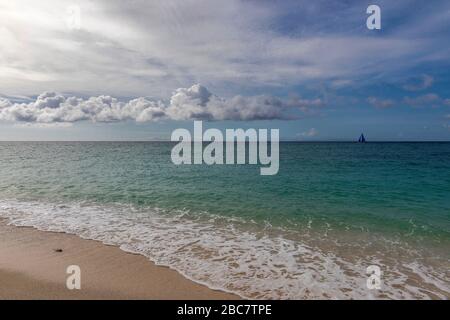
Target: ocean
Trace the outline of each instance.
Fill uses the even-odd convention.
[[[433,299],[449,299],[450,292],[450,143],[354,143],[334,142],[308,143],[280,142],[280,166],[278,174],[273,176],[260,176],[258,165],[173,165],[170,156],[173,142],[0,142],[0,216],[19,226],[32,226],[42,230],[65,232],[119,246],[124,250],[144,255],[157,264],[170,267],[188,278],[213,288],[235,293],[245,298],[265,299]],[[381,289],[369,288],[367,268],[374,265],[380,268]]]

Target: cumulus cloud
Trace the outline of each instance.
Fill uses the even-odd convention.
[[[246,97],[242,96],[235,96],[229,99],[222,98],[212,93],[204,86],[197,84],[189,88],[178,88],[172,95],[168,103],[158,100],[153,100],[141,97],[124,102],[110,96],[102,95],[85,99],[78,97],[68,97],[52,92],[45,92],[38,96],[35,101],[24,103],[14,103],[7,99],[0,99],[0,120],[14,122],[37,123],[47,124],[54,123],[71,123],[81,121],[104,122],[132,121],[141,122],[157,121],[161,119],[178,120],[243,120],[247,121],[254,120],[267,120],[278,119],[287,120],[296,118],[295,111],[305,112],[311,108],[319,107],[323,105],[321,98],[311,100],[298,98],[286,100],[271,96],[263,95]]]
[[[18,122],[41,123],[70,123],[79,121],[90,120],[96,122],[110,122],[128,120],[134,120],[138,122],[149,121],[154,120],[164,115],[163,107],[161,102],[149,101],[144,98],[133,99],[126,103],[118,101],[117,99],[109,96],[104,96],[92,97],[86,100],[76,97],[68,97],[52,92],[45,92],[38,96],[35,101],[28,103],[13,103],[8,100],[4,100],[0,102],[0,120]]]

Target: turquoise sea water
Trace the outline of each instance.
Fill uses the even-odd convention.
[[[118,245],[125,250],[141,253],[157,263],[174,268],[189,278],[212,287],[237,293],[244,297],[261,298],[450,298],[450,143],[280,143],[280,170],[276,176],[261,176],[256,165],[173,165],[170,158],[172,142],[1,142],[0,147],[0,215],[17,225],[30,225],[45,230],[64,231]],[[368,290],[366,268],[370,265],[379,265],[382,271],[382,289]]]

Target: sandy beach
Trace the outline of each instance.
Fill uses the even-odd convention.
[[[156,265],[143,256],[125,252],[114,246],[108,246],[97,241],[81,239],[77,236],[63,233],[43,232],[33,228],[9,226],[5,220],[0,220],[0,299],[238,299],[238,296],[210,289],[187,279],[174,270]],[[81,269],[81,290],[70,290],[66,288],[66,268],[71,265],[78,265]]]

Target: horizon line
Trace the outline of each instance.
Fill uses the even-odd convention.
[[[160,140],[155,139],[153,140],[135,140],[129,139],[131,140],[0,140],[0,143],[11,142],[164,142],[177,143],[182,141]],[[446,142],[450,142],[450,140],[370,140],[363,143],[429,143]],[[356,140],[288,140],[279,140],[280,143],[284,142],[293,143],[360,143]],[[187,142],[200,142],[209,143],[212,141],[198,141],[192,140]],[[268,143],[272,140],[267,140]],[[233,141],[236,142],[243,142],[241,141]],[[220,142],[226,142],[225,140]]]

